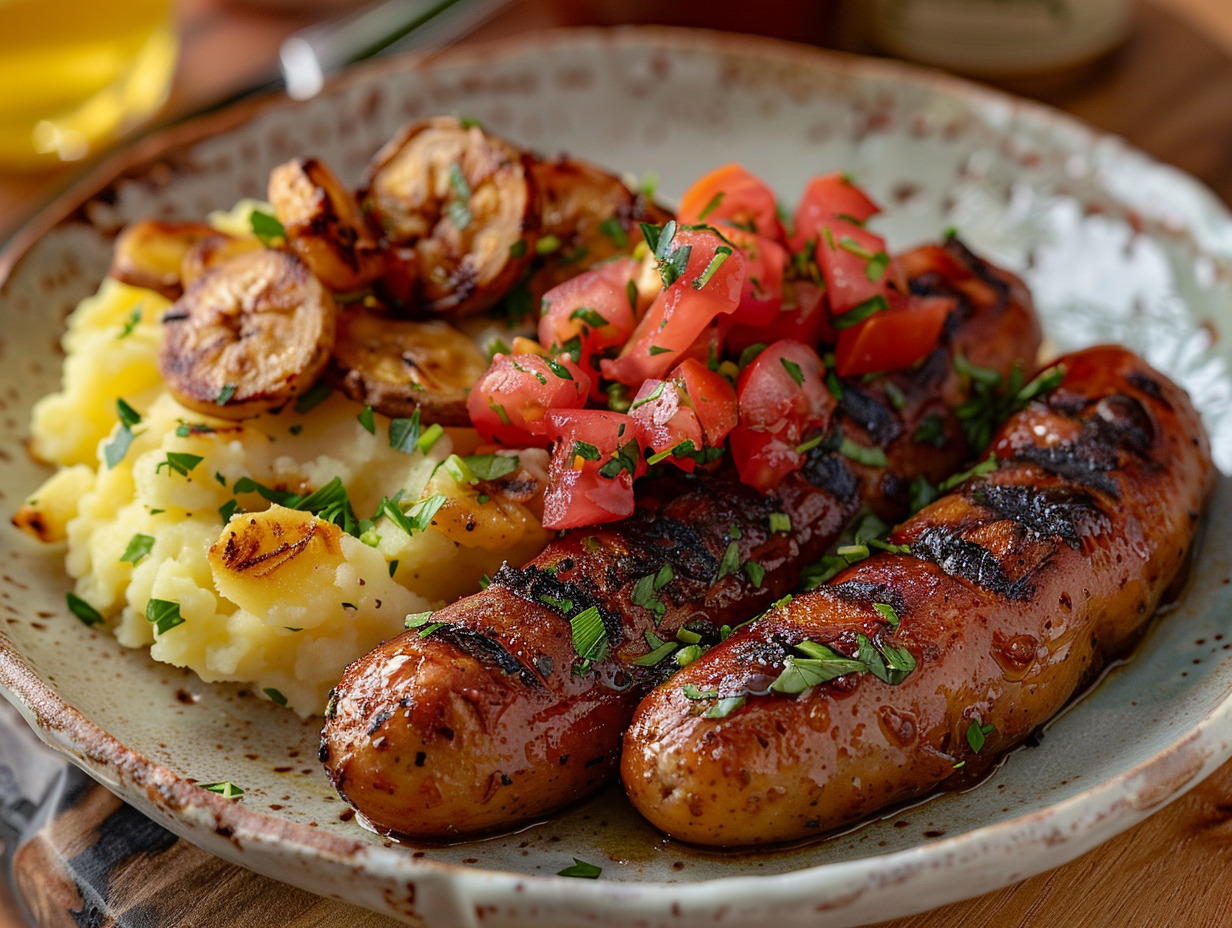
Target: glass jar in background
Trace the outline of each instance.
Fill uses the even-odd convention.
[[[149,117],[165,100],[174,72],[178,52],[172,0],[0,0],[0,168],[31,168],[82,159]]]
[[[1040,77],[1071,72],[1100,59],[1121,44],[1129,33],[1131,21],[1130,0],[874,0],[870,9],[872,42],[881,50],[895,56],[981,78],[996,80]]]

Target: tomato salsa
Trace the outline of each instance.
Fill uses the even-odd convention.
[[[954,300],[911,293],[906,270],[868,223],[880,210],[875,202],[845,174],[820,175],[808,183],[793,215],[785,218],[771,187],[738,164],[727,164],[705,175],[684,193],[676,218],[661,225],[642,224],[643,241],[631,256],[614,258],[552,288],[543,296],[536,340],[519,339],[510,353],[497,353],[468,398],[470,418],[484,440],[500,446],[550,448],[551,461],[544,507],[545,528],[566,529],[626,518],[634,509],[637,480],[653,469],[670,467],[690,473],[715,469],[729,455],[742,482],[770,494],[826,433],[836,402],[832,379],[909,368],[934,350]]]

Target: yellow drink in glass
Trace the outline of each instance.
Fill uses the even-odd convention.
[[[60,160],[79,160],[151,115],[163,103],[174,72],[177,44],[171,0],[0,0],[0,167],[32,167]]]

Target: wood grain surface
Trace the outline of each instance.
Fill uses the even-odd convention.
[[[297,890],[223,862],[155,826],[75,770],[63,768],[42,804],[47,820],[18,838],[0,833],[0,848],[9,859],[16,888],[41,926],[115,926],[119,928],[222,926],[273,928],[388,928],[390,920]],[[1056,928],[1190,926],[1198,928],[1232,923],[1232,769],[1231,762],[1190,793],[1131,830],[1063,867],[1007,888],[925,914],[885,923],[879,928]],[[1140,0],[1134,34],[1122,50],[1079,79],[1019,89],[1128,140],[1158,158],[1194,174],[1232,204],[1232,0]],[[166,116],[186,113],[271,75],[275,49],[282,37],[320,14],[315,12],[278,12],[233,0],[181,0],[185,52]],[[0,174],[0,240],[78,170],[71,168],[18,176]],[[479,38],[530,31],[559,21],[566,6],[573,21],[585,18],[585,8],[546,1],[523,0],[481,31]],[[0,776],[14,755],[33,759],[38,751],[13,710],[0,704]],[[0,879],[0,928],[20,928],[12,890]],[[858,49],[858,41],[837,34],[817,36]]]

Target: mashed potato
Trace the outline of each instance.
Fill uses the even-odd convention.
[[[304,715],[322,711],[329,690],[347,664],[402,629],[407,614],[429,610],[470,591],[505,559],[519,563],[538,551],[548,538],[535,516],[535,500],[505,498],[494,483],[480,482],[457,456],[472,453],[476,439],[468,429],[423,429],[421,441],[396,447],[390,420],[333,393],[303,412],[292,407],[236,422],[206,416],[183,407],[163,389],[157,368],[160,320],[169,303],[158,294],[107,279],[96,295],[83,301],[67,322],[62,390],[37,403],[32,420],[32,452],[60,469],[29,499],[15,521],[47,542],[65,541],[67,573],[75,580],[73,610],[89,624],[103,623],[127,647],[149,646],[153,658],[192,669],[205,681],[240,681]],[[520,452],[518,467],[542,480],[547,461],[544,452]]]

